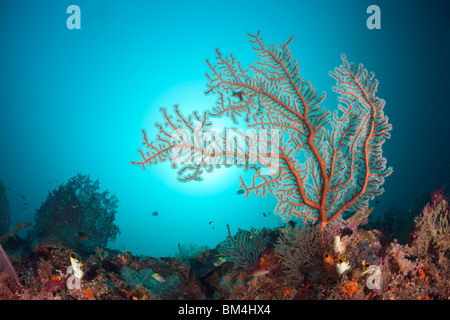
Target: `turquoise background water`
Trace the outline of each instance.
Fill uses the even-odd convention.
[[[421,189],[429,191],[449,183],[449,112],[450,30],[446,1],[125,1],[62,0],[54,1],[10,1],[0,2],[0,177],[9,189],[13,221],[31,220],[49,190],[80,172],[100,180],[101,188],[111,190],[120,200],[116,221],[122,232],[110,247],[129,250],[137,254],[164,256],[176,253],[178,243],[214,246],[226,237],[226,223],[232,230],[278,226],[284,222],[277,216],[264,217],[262,213],[272,212],[276,204],[274,198],[236,195],[242,170],[236,168],[222,169],[205,176],[204,182],[178,183],[175,171],[165,164],[143,170],[129,162],[140,158],[137,151],[142,141],[141,129],[145,128],[151,137],[155,131],[154,124],[162,118],[159,109],[179,105],[184,113],[212,108],[215,96],[205,96],[207,60],[214,61],[216,47],[226,54],[232,53],[245,66],[257,59],[246,34],[260,31],[266,43],[280,44],[295,36],[290,48],[299,63],[303,77],[312,83],[318,92],[328,92],[323,106],[333,111],[337,103],[331,88],[335,83],[327,73],[341,63],[340,55],[345,52],[349,60],[364,64],[380,80],[379,95],[387,101],[385,111],[393,125],[392,137],[384,146],[384,155],[395,171],[385,182],[386,193],[377,198],[375,214],[393,203],[407,207],[412,197]],[[381,9],[381,30],[370,30],[366,27],[367,7],[376,3]],[[78,5],[81,10],[81,30],[69,30],[66,26],[68,5]]]

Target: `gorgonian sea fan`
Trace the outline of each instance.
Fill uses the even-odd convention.
[[[386,160],[382,155],[382,145],[392,129],[383,111],[386,102],[376,96],[378,81],[363,66],[349,63],[344,55],[340,66],[329,74],[337,80],[334,90],[338,95],[338,110],[332,114],[320,106],[326,96],[317,94],[312,85],[301,77],[297,61],[292,58],[288,45],[293,38],[279,46],[265,45],[259,34],[248,36],[259,58],[254,65],[244,69],[233,55],[225,56],[217,50],[216,65],[207,62],[210,69],[207,94],[217,95],[215,106],[208,112],[184,116],[176,106],[172,115],[162,108],[165,123],[156,125],[159,133],[151,142],[144,131],[143,149],[139,150],[142,159],[131,164],[143,166],[170,160],[174,167],[180,166],[177,177],[181,181],[202,180],[203,168],[207,171],[233,164],[254,172],[250,182],[245,182],[241,176],[241,185],[247,197],[253,192],[264,197],[270,192],[279,200],[275,212],[286,221],[301,218],[303,222],[318,223],[323,227],[342,223],[341,214],[347,209],[365,210],[369,201],[383,192],[382,185],[386,176],[392,174],[392,168],[386,168]],[[226,116],[246,131],[236,130],[232,136],[227,132],[213,132],[211,118]]]

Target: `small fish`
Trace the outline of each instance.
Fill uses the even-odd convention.
[[[266,217],[268,216],[263,212],[263,216]]]
[[[159,282],[165,282],[166,280],[163,276],[157,273],[153,273],[152,276],[153,278]]]
[[[379,204],[380,202],[378,199],[376,202],[375,200],[375,204]]]
[[[210,226],[214,225],[214,223],[215,222],[211,221],[209,223]]]
[[[241,189],[240,189],[235,193],[238,195],[240,195],[244,193],[245,191]]]
[[[362,276],[368,272],[371,265],[370,264],[365,262],[365,260],[361,260],[361,265],[352,270],[351,275],[352,279],[356,279]]]
[[[81,260],[79,256],[76,253],[72,252],[70,254],[70,259],[72,263],[72,267],[75,263],[78,267],[83,267],[84,265]]]
[[[151,214],[154,216],[158,216],[159,213],[156,211]]]
[[[240,101],[243,101],[243,97],[242,97],[244,93],[243,92],[242,90],[238,92],[233,91],[232,94],[233,97],[239,97]]]
[[[77,236],[82,240],[85,240],[86,241],[90,239],[90,236],[87,234],[83,232],[78,232]]]
[[[293,229],[294,228],[296,224],[297,223],[292,220],[289,220],[288,225],[289,223],[289,227],[290,225]]]
[[[21,196],[22,200],[26,200],[24,196],[22,194]]]
[[[217,257],[219,258],[215,261],[213,263],[214,266],[217,267],[221,266],[222,264],[226,262],[226,259],[222,257]]]

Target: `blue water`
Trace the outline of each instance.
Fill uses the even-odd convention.
[[[276,215],[262,215],[275,209],[276,201],[271,195],[265,199],[253,195],[248,198],[236,194],[242,170],[236,168],[222,169],[205,176],[202,182],[180,183],[168,163],[144,169],[129,163],[140,158],[137,151],[142,141],[141,128],[155,134],[154,124],[161,119],[160,107],[170,109],[177,103],[184,113],[212,108],[215,96],[205,96],[207,60],[214,61],[216,47],[226,54],[231,52],[244,66],[256,60],[246,33],[260,31],[266,43],[280,44],[295,36],[289,48],[299,63],[303,77],[312,83],[318,92],[328,92],[323,106],[332,110],[336,105],[336,96],[330,89],[336,83],[327,73],[341,63],[341,54],[375,72],[380,83],[378,95],[387,101],[385,112],[393,126],[392,138],[383,145],[383,154],[395,171],[387,179],[375,211],[381,212],[392,204],[407,207],[417,192],[423,189],[429,192],[450,183],[449,120],[450,26],[446,1],[376,1],[381,10],[381,30],[368,30],[366,9],[373,1],[149,1],[21,1],[0,2],[0,177],[9,189],[13,222],[31,221],[48,191],[80,172],[100,181],[100,187],[116,194],[120,202],[116,219],[122,233],[109,247],[157,257],[177,253],[177,243],[214,246],[225,238],[227,223],[232,230],[278,226],[284,222]],[[66,27],[67,7],[74,4],[81,8],[81,30],[70,30]],[[21,194],[29,204],[25,206]]]

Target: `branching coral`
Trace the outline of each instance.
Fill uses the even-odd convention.
[[[317,94],[312,85],[301,77],[299,67],[288,48],[293,38],[278,47],[266,45],[258,33],[249,37],[259,58],[255,65],[244,68],[233,55],[225,56],[217,49],[217,65],[207,62],[210,69],[207,94],[217,95],[217,102],[211,111],[184,116],[176,106],[173,115],[162,108],[164,124],[157,124],[158,134],[154,140],[148,138],[144,130],[143,149],[139,150],[141,158],[131,163],[143,167],[169,160],[174,167],[180,166],[178,173],[180,181],[201,181],[203,172],[234,164],[254,173],[249,184],[241,178],[241,187],[248,197],[250,193],[265,196],[271,192],[279,202],[274,212],[287,221],[293,218],[319,223],[322,229],[328,225],[341,223],[341,214],[348,209],[365,210],[369,201],[382,192],[382,185],[392,169],[386,167],[386,160],[382,155],[382,144],[390,135],[391,126],[383,112],[385,101],[376,96],[378,81],[363,66],[350,63],[342,55],[342,64],[330,74],[336,81],[335,91],[338,95],[339,110],[332,114],[320,106],[326,96]],[[232,132],[218,133],[213,131],[211,118],[226,116],[236,123],[245,126],[245,131],[237,129]]]
[[[243,267],[251,267],[255,269],[259,268],[259,258],[266,248],[269,238],[264,227],[262,230],[251,229],[251,231],[241,230],[233,237],[230,231],[229,225],[227,225],[228,233],[227,239],[219,246],[218,250],[226,260],[234,263],[234,268]]]
[[[411,248],[406,245],[401,245],[396,242],[392,242],[388,251],[388,255],[392,256],[398,267],[399,272],[405,275],[409,272],[417,268],[418,264],[417,261],[414,261],[411,255]]]
[[[51,243],[62,244],[72,249],[84,251],[94,252],[96,247],[105,247],[109,240],[114,240],[120,229],[114,223],[117,205],[118,200],[115,195],[110,195],[109,191],[100,191],[99,181],[92,181],[89,176],[78,174],[63,185],[49,193],[46,200],[38,210],[36,216],[35,232],[40,243]]]
[[[157,297],[166,298],[172,294],[176,293],[179,289],[178,287],[180,280],[177,275],[171,275],[164,279],[164,281],[158,281],[153,278],[154,271],[148,268],[142,268],[139,272],[135,270],[128,267],[123,267],[121,270],[121,278],[125,280],[129,286],[133,288],[139,287],[144,287],[151,293]]]
[[[412,250],[415,255],[421,258],[432,257],[433,261],[439,265],[444,266],[448,266],[448,256],[450,248],[450,218],[448,202],[448,198],[443,195],[443,189],[438,189],[431,196],[432,202],[425,205],[420,216],[416,218],[415,222],[416,222],[412,238]]]
[[[317,226],[305,224],[300,227],[297,226],[293,227],[289,226],[281,229],[278,241],[275,246],[275,250],[289,279],[297,280],[301,278],[300,274],[301,270],[309,266],[313,258],[318,252],[319,248],[319,234]]]

